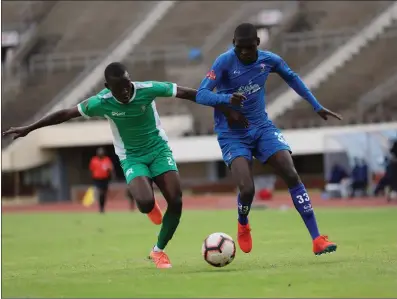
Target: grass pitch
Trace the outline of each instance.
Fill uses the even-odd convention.
[[[138,213],[109,213],[104,215],[83,213],[69,214],[3,214],[2,247],[2,297],[130,297],[318,297],[397,297],[397,208],[385,209],[369,209],[317,210],[317,217],[322,233],[329,235],[340,246],[335,254],[315,257],[311,250],[311,241],[302,221],[294,210],[284,211],[268,210],[252,211],[251,219],[254,248],[251,254],[244,254],[238,249],[235,261],[224,268],[214,268],[205,263],[201,255],[201,245],[204,238],[212,232],[221,231],[235,237],[237,224],[235,211],[185,212],[178,231],[167,249],[174,268],[166,270],[157,270],[146,258],[156,239],[159,228],[150,224],[144,216]]]

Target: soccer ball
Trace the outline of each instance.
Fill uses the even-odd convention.
[[[204,241],[202,247],[202,254],[206,262],[211,265],[215,267],[223,267],[229,264],[234,260],[236,251],[236,247],[232,237],[224,233],[219,232],[209,235]]]

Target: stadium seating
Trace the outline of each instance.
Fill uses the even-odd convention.
[[[178,45],[188,49],[202,46],[209,35],[220,26],[218,25],[225,21],[241,7],[242,3],[237,1],[226,1],[228,5],[223,1],[211,1],[211,9],[208,9],[208,2],[198,1],[179,1],[160,23],[153,29],[137,48],[136,51],[143,54],[147,48],[168,50],[173,51],[173,46],[176,50]],[[124,61],[129,69],[133,79],[138,81],[145,80],[159,80],[175,82],[186,85],[195,87],[206,72],[206,68],[201,66],[196,67],[195,62],[188,62],[189,51],[187,49],[185,53],[181,53],[180,62],[173,60],[172,65],[161,59],[149,63]],[[186,113],[191,113],[195,114],[199,111],[198,115],[202,119],[202,115],[200,112],[208,114],[208,108],[200,107],[193,105],[193,107],[181,100],[168,98],[170,99],[159,99],[156,103],[160,115],[166,115]],[[193,82],[185,82],[184,79],[187,69],[190,75],[195,74]],[[210,118],[210,127],[212,127]]]
[[[38,26],[37,43],[33,53],[44,55],[50,55],[74,52],[92,51],[99,54],[105,50],[122,35],[151,4],[144,1],[118,1],[116,6],[114,2],[68,1],[57,1],[50,12],[43,18]],[[48,70],[41,71],[37,70],[30,74],[26,80],[26,87],[20,90],[18,94],[13,96],[12,100],[7,102],[3,109],[11,116],[19,115],[19,117],[2,117],[2,125],[6,127],[10,125],[20,125],[26,122],[47,104],[84,69],[84,64],[74,68],[52,72]],[[22,112],[20,107],[25,107]]]
[[[272,44],[271,50],[279,53],[292,69],[301,74],[311,69],[311,66],[315,65],[337,46],[346,41],[346,38],[350,37],[356,29],[360,28],[383,10],[392,1],[301,1],[299,16],[296,20],[295,24],[292,24],[290,34],[285,34],[278,37]],[[278,94],[272,92],[288,87],[277,75],[271,75],[267,83],[268,100],[271,101]],[[289,41],[290,47],[286,46]]]
[[[57,1],[2,1],[2,30],[12,30],[23,31],[28,26],[33,23],[37,22],[55,5]]]
[[[208,36],[246,4],[238,1],[212,1],[210,10],[207,1],[178,1],[166,16],[148,35],[136,49],[137,53],[145,53],[149,48],[173,52],[172,47],[186,47],[186,53],[182,52],[180,61],[169,63],[161,55],[150,61],[146,59],[132,61],[128,59],[124,61],[130,69],[133,80],[157,80],[172,81],[186,85],[196,87],[214,57],[213,51],[199,63],[188,61],[188,49],[202,47]],[[40,13],[34,11],[32,15],[39,16],[37,44],[32,53],[51,56],[74,53],[100,54],[119,39],[121,35],[153,5],[144,1],[93,2],[89,1],[53,1],[51,6],[37,5],[37,11],[40,6]],[[281,54],[293,69],[302,72],[321,59],[335,47],[346,40],[354,31],[376,15],[392,1],[343,1],[339,2],[331,1],[299,1],[300,9],[295,21],[288,27],[291,34],[282,34],[271,39],[271,50]],[[23,124],[46,105],[87,66],[82,64],[61,70],[45,71],[35,70],[26,80],[26,86],[16,95],[10,94],[12,99],[6,99],[3,103],[4,115],[2,119],[2,126]],[[200,134],[212,132],[212,109],[190,105],[176,99],[161,99],[157,104],[160,115],[165,115],[189,113],[194,114]],[[394,70],[385,69],[383,73],[375,78],[365,77],[369,82],[364,87],[352,80],[352,86],[338,88],[338,99],[327,106],[339,110],[347,110],[345,98],[357,98],[381,82]],[[295,121],[306,117],[310,110],[305,103],[300,103],[293,112],[288,112],[276,122],[288,128],[308,125]],[[329,91],[353,76],[338,73],[315,91],[321,101],[329,104],[331,96]],[[12,1],[4,1],[3,11],[7,11],[6,19],[9,24],[20,19],[20,13],[23,9],[24,1],[11,5]],[[267,85],[268,100],[272,100],[273,96],[277,91],[288,87],[276,75],[272,75]],[[369,71],[371,64],[357,69],[353,66],[373,57],[366,50],[343,68],[364,72]],[[371,44],[370,49],[380,43],[375,50],[386,57],[390,56],[393,48],[385,55],[381,38]],[[303,38],[305,46],[299,46],[297,38]],[[96,92],[102,88],[102,83],[97,85]],[[222,39],[225,49],[229,45]],[[187,80],[186,69],[190,74]],[[387,39],[390,44],[393,39]],[[217,45],[217,51],[222,47]]]
[[[367,93],[386,80],[397,72],[397,66],[395,63],[395,58],[397,51],[397,23],[395,23],[380,36],[368,45],[328,79],[317,88],[313,92],[323,105],[332,110],[350,115],[349,110],[358,112],[357,102],[359,98]],[[338,124],[337,121],[324,122],[319,119],[313,118],[313,112],[307,102],[302,100],[291,109],[286,112],[275,121],[280,125],[285,128],[309,127],[314,126]],[[354,118],[348,116],[345,121],[354,122]]]

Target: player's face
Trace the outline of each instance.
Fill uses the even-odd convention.
[[[257,59],[257,47],[259,42],[258,38],[242,38],[234,37],[236,38],[232,41],[235,47],[235,52],[239,59],[245,64],[249,64],[254,63]]]
[[[120,78],[115,78],[108,81],[106,86],[112,93],[115,98],[119,101],[123,103],[127,103],[130,101],[132,94],[132,83],[128,73],[127,72]]]

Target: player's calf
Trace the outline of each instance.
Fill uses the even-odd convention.
[[[328,252],[332,252],[336,250],[336,244],[330,242],[326,236],[322,236],[320,235],[312,205],[309,195],[294,166],[292,158],[288,151],[279,151],[269,159],[269,163],[275,168],[287,185],[288,185],[292,200],[296,209],[299,213],[307,228],[313,240],[313,250],[315,254],[320,254]]]
[[[248,216],[253,201],[254,195],[254,188],[252,183],[252,187],[244,188],[240,188],[240,193],[237,200],[238,204],[238,236],[237,240],[240,248],[243,252],[248,253],[252,250],[252,241],[251,230],[250,226],[248,222]]]
[[[164,250],[168,243],[172,238],[179,224],[182,212],[182,200],[179,196],[171,200],[168,201],[168,206],[163,218],[162,225],[158,238],[157,244],[154,248],[155,251],[160,251]]]
[[[238,157],[232,162],[231,169],[234,178],[237,183],[239,190],[239,194],[237,198],[238,214],[238,233],[237,237],[238,243],[240,248],[243,252],[248,253],[252,250],[252,242],[251,229],[249,224],[248,217],[254,197],[255,193],[255,189],[253,179],[251,173],[249,161],[243,157]]]
[[[160,208],[157,203],[153,197],[149,198],[150,197],[144,198],[146,197],[135,197],[136,203],[138,208],[141,213],[146,214],[153,224],[154,223],[155,225],[159,225],[163,222],[162,221],[163,216]]]

